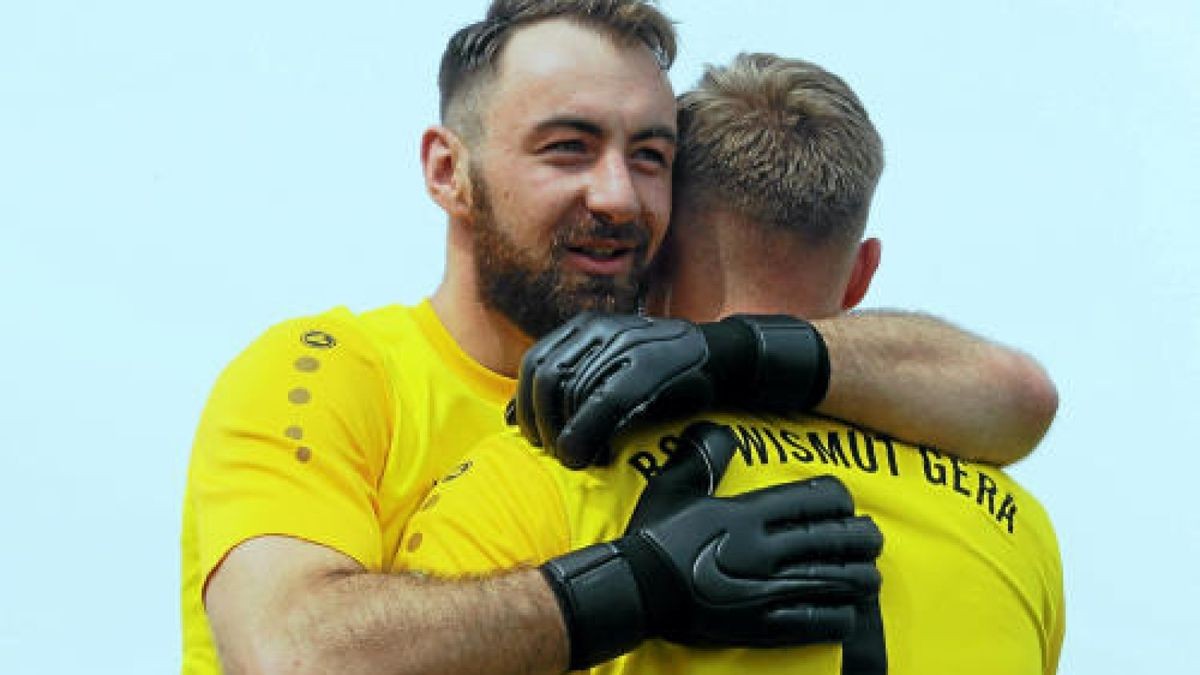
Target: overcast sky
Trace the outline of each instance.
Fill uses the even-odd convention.
[[[225,363],[272,322],[340,305],[358,309],[422,299],[441,278],[445,219],[424,194],[417,163],[417,138],[436,113],[436,61],[451,30],[482,15],[483,2],[210,2],[14,0],[0,4],[0,461],[0,655],[5,673],[166,673],[178,670],[178,529],[190,439],[209,387]],[[866,306],[923,309],[1030,352],[1045,364],[1061,390],[1060,416],[1040,450],[1013,472],[1041,498],[1057,524],[1066,570],[1069,625],[1060,673],[1183,672],[1192,668],[1200,526],[1194,503],[1200,461],[1194,431],[1200,363],[1200,188],[1200,4],[1192,0],[1028,0],[1024,2],[677,0],[662,3],[679,24],[682,52],[672,78],[680,89],[696,81],[704,62],[724,62],[741,50],[772,51],[813,60],[844,76],[863,98],[885,140],[888,162],[868,230],[884,242],[883,264]]]

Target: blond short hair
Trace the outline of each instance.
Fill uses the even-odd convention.
[[[680,198],[730,209],[755,223],[799,232],[808,243],[819,244],[833,239],[856,240],[862,235],[874,191],[884,165],[882,142],[860,100],[843,80],[813,63],[766,54],[740,54],[728,67],[709,67],[697,87],[680,96],[679,129],[681,140],[676,167],[676,185]]]

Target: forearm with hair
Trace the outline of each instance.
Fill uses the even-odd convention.
[[[314,668],[320,672],[362,673],[559,673],[566,670],[565,638],[557,603],[537,570],[527,570],[486,578],[450,581],[410,575],[348,574],[330,580],[322,596],[294,615],[293,636],[313,636],[330,668]],[[381,670],[384,663],[395,665]]]
[[[893,311],[859,312],[813,322],[825,340],[830,355],[831,375],[828,393],[817,412],[863,425],[909,442],[934,446],[965,458],[997,465],[1009,464],[1029,454],[1044,435],[1057,411],[1057,392],[1042,368],[1030,356],[988,341],[928,315]]]
[[[496,673],[564,673],[567,666],[567,643],[558,603],[539,571],[523,569],[490,577],[453,580],[428,578],[412,574],[380,574],[357,571],[328,573],[305,593],[291,594],[282,612],[262,617],[277,624],[274,630],[264,626],[251,652],[235,656],[220,650],[227,674],[248,673],[431,674],[479,672]]]

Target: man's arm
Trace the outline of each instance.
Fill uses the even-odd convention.
[[[628,528],[617,539],[549,557],[569,546],[566,536],[524,549],[528,555],[505,553],[520,536],[524,514],[491,507],[480,512],[479,535],[469,535],[451,519],[449,530],[439,529],[437,515],[468,515],[476,510],[453,505],[453,494],[473,506],[483,506],[473,493],[443,492],[436,509],[430,502],[412,523],[404,545],[408,551],[421,550],[423,539],[447,554],[400,557],[410,563],[433,562],[427,569],[453,569],[454,540],[466,542],[474,571],[487,559],[544,565],[490,577],[434,581],[411,575],[372,574],[339,552],[289,537],[265,536],[243,542],[228,555],[211,578],[206,594],[207,609],[222,663],[229,673],[539,673],[588,668],[628,651],[647,638],[660,637],[689,646],[778,646],[840,641],[852,630],[855,605],[878,592],[879,578],[874,563],[883,540],[872,521],[856,516],[849,492],[832,477],[766,488],[723,500],[711,496],[736,443],[728,429],[709,424],[691,426],[680,435],[681,448],[639,499]],[[480,457],[471,470],[485,484],[498,482],[496,473],[480,473],[488,458]],[[448,488],[463,488],[471,478],[461,474]]]
[[[378,510],[378,490],[395,427],[393,393],[382,355],[354,321],[338,312],[283,323],[273,328],[232,362],[217,382],[198,429],[185,508],[184,589],[194,662],[202,673],[213,658],[224,658],[226,672],[350,673],[461,672],[560,672],[566,663],[562,618],[551,590],[534,572],[451,586],[410,576],[369,573],[389,569]],[[220,651],[213,656],[207,638],[210,631]]]
[[[737,449],[730,429],[701,421],[690,425],[679,434],[671,459],[649,480],[629,465],[577,474],[532,453],[516,434],[503,436],[506,442],[469,455],[468,468],[436,486],[425,506],[409,522],[395,565],[452,578],[522,565],[541,565],[563,609],[569,639],[571,670],[585,669],[619,655],[653,636],[690,646],[780,646],[842,641],[852,629],[857,603],[875,595],[879,578],[873,563],[883,540],[870,519],[857,517],[848,490],[832,477],[775,486],[724,499],[712,496]],[[583,511],[588,524],[571,520]]]
[[[697,325],[679,319],[653,319],[624,315],[583,314],[543,338],[525,354],[511,418],[533,444],[546,446],[563,463],[574,468],[608,461],[612,438],[635,422],[691,414],[710,407],[735,407],[783,414],[816,410],[911,442],[933,445],[963,457],[987,463],[1008,464],[1028,454],[1048,428],[1057,407],[1057,394],[1042,369],[1028,357],[977,337],[934,318],[911,313],[877,312],[810,323],[788,316],[730,316],[718,322]]]
[[[828,392],[815,409],[823,414],[868,426],[909,442],[934,446],[972,460],[999,465],[1013,463],[1029,454],[1045,434],[1056,414],[1058,399],[1055,386],[1037,362],[1021,352],[988,341],[926,314],[889,311],[867,311],[812,322],[825,340],[831,365]]]
[[[560,609],[542,574],[534,569],[523,569],[483,579],[437,580],[410,574],[369,573],[349,557],[325,547],[289,537],[265,536],[246,541],[231,551],[211,578],[205,593],[207,611],[225,673],[367,673],[374,674],[492,672],[501,673],[562,673],[567,665],[567,639]]]

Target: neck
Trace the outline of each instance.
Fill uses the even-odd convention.
[[[759,225],[742,221],[730,213],[708,214],[677,225],[686,228],[674,241],[669,288],[663,295],[662,311],[668,315],[695,321],[712,321],[733,313],[788,314],[812,318],[837,314],[840,289],[846,284],[841,271],[845,261],[834,259],[829,251],[810,251],[788,233],[764,232]]]
[[[431,297],[433,309],[462,350],[486,368],[505,376],[515,377],[523,354],[534,341],[503,315],[485,306],[481,300],[469,243],[462,241],[463,236],[455,236],[456,226],[450,223],[451,234],[447,248],[446,271],[442,281]]]

